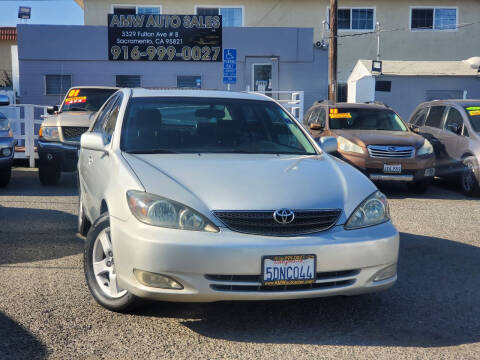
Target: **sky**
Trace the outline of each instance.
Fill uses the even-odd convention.
[[[27,1],[19,0],[15,1],[9,0],[0,0],[0,26],[14,26],[18,23],[22,23],[25,21],[18,18],[18,10],[19,6],[24,6],[31,7],[31,18],[28,22],[28,24],[45,24],[68,25],[84,25],[83,11],[75,2],[74,0],[35,0]]]

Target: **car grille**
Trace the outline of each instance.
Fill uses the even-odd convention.
[[[80,140],[81,135],[88,130],[88,127],[62,127],[62,131],[63,137],[65,141],[72,141],[79,142]]]
[[[367,147],[370,157],[375,158],[413,158],[415,153],[415,148],[412,146],[385,146],[369,145]]]
[[[214,211],[214,213],[227,227],[233,231],[251,234],[277,236],[293,236],[323,231],[328,229],[336,223],[342,211],[336,208],[335,210],[293,210],[295,215],[293,221],[288,224],[282,224],[275,222],[273,215],[275,210],[265,211]]]
[[[267,286],[262,285],[261,279],[261,275],[205,275],[206,279],[214,283],[210,284],[210,289],[217,291],[235,291],[239,292],[243,291],[254,292],[268,292],[291,291],[304,291],[322,289],[327,289],[350,286],[355,283],[355,276],[359,274],[360,270],[343,270],[345,271],[325,272],[317,273],[315,282],[311,284],[295,285]]]

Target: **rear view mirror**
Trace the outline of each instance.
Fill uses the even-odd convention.
[[[4,95],[0,95],[0,106],[6,106],[10,105],[10,101],[8,96]]]
[[[309,126],[310,129],[313,130],[323,130],[323,126],[321,124],[317,123],[310,123]]]
[[[56,105],[52,106],[48,106],[47,109],[47,113],[51,115],[54,115],[57,111],[58,113],[59,107]]]
[[[82,133],[80,144],[81,144],[81,148],[92,150],[100,151],[104,151],[105,153],[105,146],[103,136],[102,134],[93,132],[87,132],[83,134]]]
[[[330,154],[334,153],[338,151],[338,147],[337,138],[335,137],[321,137],[319,141],[319,144],[323,151]]]

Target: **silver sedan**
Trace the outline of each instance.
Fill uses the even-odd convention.
[[[78,168],[80,185],[79,232],[86,236],[84,270],[89,289],[97,302],[113,311],[127,311],[141,298],[171,301],[199,301],[287,299],[359,294],[387,289],[396,282],[399,235],[390,220],[386,197],[360,172],[327,153],[336,151],[337,146],[335,138],[323,138],[317,144],[293,117],[275,101],[263,95],[230,92],[123,89],[113,95],[103,106],[90,130],[82,136]]]

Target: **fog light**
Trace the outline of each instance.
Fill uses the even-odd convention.
[[[394,277],[396,275],[397,271],[397,264],[393,264],[379,271],[375,276],[373,281],[379,281]]]
[[[3,149],[2,150],[2,155],[6,157],[10,156],[12,152],[10,148],[5,148]]]
[[[171,278],[167,276],[155,273],[134,269],[134,274],[137,280],[142,284],[146,286],[158,288],[169,289],[183,289],[183,286],[179,283]]]

